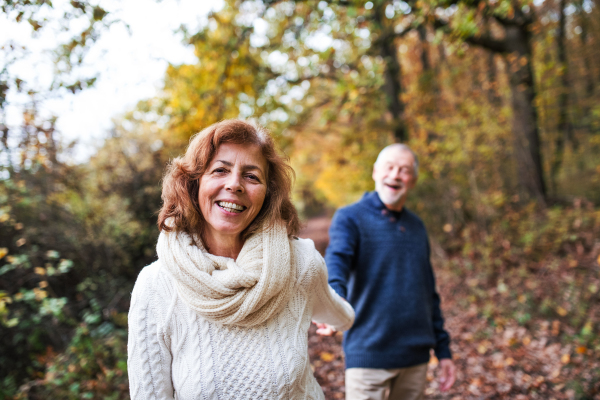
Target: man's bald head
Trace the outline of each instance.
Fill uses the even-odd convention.
[[[408,152],[412,154],[414,160],[413,167],[413,172],[415,179],[418,177],[418,172],[419,164],[418,157],[410,147],[404,144],[400,143],[394,143],[387,146],[381,150],[375,162],[375,166],[382,161],[385,157],[387,152],[392,151],[404,151]]]

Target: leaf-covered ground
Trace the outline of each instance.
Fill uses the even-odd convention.
[[[553,290],[567,298],[559,289],[568,281],[572,291],[599,291],[599,244],[586,254],[566,254],[563,260],[553,260],[551,268],[542,262],[537,269],[498,286],[479,279],[474,272],[460,275],[446,266],[448,260],[434,260],[438,289],[442,298],[442,306],[446,321],[446,327],[452,338],[451,346],[458,372],[455,386],[446,393],[440,393],[435,377],[437,362],[435,358],[430,361],[426,393],[428,399],[600,399],[600,352],[598,346],[597,333],[592,330],[600,318],[599,296],[592,297],[594,303],[587,308],[588,319],[581,329],[574,328],[569,317],[570,309],[577,305],[562,303],[555,316],[541,313],[520,320],[519,307],[529,299],[551,296]],[[309,334],[309,349],[311,362],[317,379],[322,386],[327,399],[344,399],[344,366],[341,348],[342,336],[324,337],[317,335],[313,326]],[[310,220],[300,236],[313,238],[318,249],[323,252],[327,243],[328,218]],[[586,271],[585,282],[576,281],[577,271]],[[478,290],[487,292],[485,296],[472,295]],[[588,345],[582,344],[582,338],[587,338]]]

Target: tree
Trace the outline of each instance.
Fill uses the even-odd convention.
[[[477,3],[457,2],[464,14],[458,14],[452,22],[435,17],[438,28],[454,33],[467,43],[484,48],[493,53],[503,54],[507,56],[513,115],[512,122],[514,153],[517,162],[519,179],[522,187],[527,194],[544,205],[547,197],[546,185],[543,172],[539,128],[538,114],[535,105],[535,89],[532,62],[533,58],[531,29],[534,22],[534,13],[529,5],[512,4],[507,2],[491,3],[484,2],[478,3],[480,12],[472,8]],[[502,30],[502,37],[494,37],[489,31],[482,34],[472,20],[475,15],[485,15],[486,22],[491,20]]]

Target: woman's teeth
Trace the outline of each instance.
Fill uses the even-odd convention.
[[[244,207],[240,205],[234,203],[228,202],[217,202],[217,205],[225,210],[229,212],[238,213],[242,212],[244,209]]]

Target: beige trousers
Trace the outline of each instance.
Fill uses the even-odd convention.
[[[351,368],[346,370],[345,378],[346,394],[346,400],[422,400],[424,397],[424,391],[427,380],[427,363],[407,368],[391,369]]]

